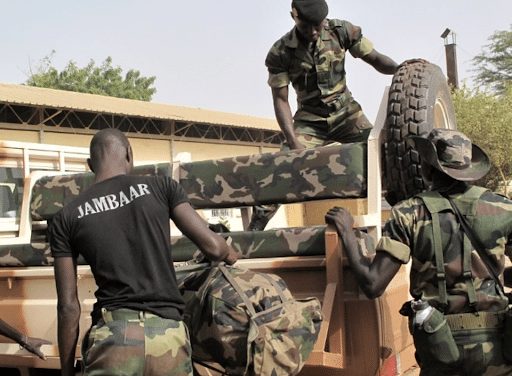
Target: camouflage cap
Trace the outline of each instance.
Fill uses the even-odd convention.
[[[468,181],[477,180],[484,176],[490,169],[490,161],[488,155],[479,147],[471,142],[467,136],[460,132],[454,130],[444,129],[434,129],[429,133],[427,137],[415,136],[409,137],[407,141],[410,146],[417,150],[420,155],[426,162],[455,179],[463,181]]]
[[[296,14],[301,20],[315,24],[319,24],[321,22],[327,17],[328,11],[328,6],[325,0],[292,0],[292,9],[296,9]]]

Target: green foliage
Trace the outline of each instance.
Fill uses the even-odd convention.
[[[494,191],[498,190],[507,194],[506,189],[507,184],[512,178],[512,91],[512,82],[505,86],[504,96],[497,96],[487,92],[482,92],[476,89],[471,90],[465,86],[454,91],[453,98],[458,130],[464,133],[476,144],[487,152],[492,162],[491,170],[478,184],[486,187]]]
[[[95,66],[95,62],[92,59],[84,68],[79,68],[75,62],[69,61],[68,65],[60,72],[50,64],[55,52],[53,50],[51,54],[41,59],[34,73],[31,66],[29,77],[25,83],[26,85],[31,86],[48,88],[94,94],[146,101],[150,101],[152,97],[156,92],[156,89],[152,86],[156,78],[155,76],[149,77],[142,77],[139,71],[133,70],[129,70],[123,79],[122,72],[122,68],[112,66],[112,59],[109,55],[100,66]]]
[[[512,82],[512,23],[510,31],[497,31],[487,39],[492,42],[484,46],[481,53],[472,59],[472,63],[475,68],[473,71],[477,72],[476,83],[481,86],[488,88],[498,94],[502,95],[506,92],[506,84]]]
[[[231,228],[229,221],[229,218],[223,217],[225,216],[220,216],[219,219],[218,223],[223,225],[230,230]]]

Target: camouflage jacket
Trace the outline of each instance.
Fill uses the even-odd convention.
[[[278,88],[286,86],[291,82],[297,94],[298,110],[295,116],[295,120],[324,120],[330,110],[329,104],[338,110],[350,103],[351,95],[346,86],[345,67],[345,56],[347,49],[355,57],[363,57],[372,51],[373,47],[372,43],[362,36],[360,28],[346,21],[334,19],[325,21],[325,25],[316,43],[315,51],[313,56],[298,39],[296,28],[291,30],[274,44],[267,55],[265,63],[269,72],[268,84],[273,88]]]
[[[412,296],[428,300],[434,307],[439,300],[438,285],[433,240],[432,218],[421,198],[415,197],[397,204],[392,210],[390,218],[385,226],[383,234],[376,251],[386,251],[405,264],[412,258],[410,291]],[[470,189],[466,189],[463,193],[451,195],[461,213],[465,216],[475,235],[485,245],[485,250],[489,253],[497,271],[501,276],[505,266],[505,256],[512,257],[512,249],[505,246],[510,243],[512,234],[512,201],[486,190],[477,201],[469,199]],[[468,289],[463,277],[461,256],[462,250],[463,233],[453,212],[449,201],[444,199],[445,205],[439,213],[439,219],[441,230],[441,238],[445,267],[449,310],[450,314],[470,311],[467,293]],[[479,256],[476,250],[472,249],[471,256],[471,270],[473,282],[477,295],[477,311],[498,311],[506,308],[508,301],[499,295],[493,279],[485,264]]]

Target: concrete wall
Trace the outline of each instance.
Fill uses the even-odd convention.
[[[142,164],[157,163],[165,161],[172,161],[180,153],[186,152],[191,154],[191,161],[222,158],[254,154],[266,152],[274,152],[279,151],[279,147],[266,147],[262,148],[253,146],[213,143],[182,141],[174,141],[158,139],[140,138],[132,137],[128,136],[134,152],[135,164]],[[88,148],[93,135],[48,132],[44,132],[0,129],[0,140],[50,144],[71,146]]]

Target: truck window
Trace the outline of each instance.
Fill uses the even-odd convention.
[[[23,172],[22,168],[0,167],[0,218],[19,218],[23,193]]]

